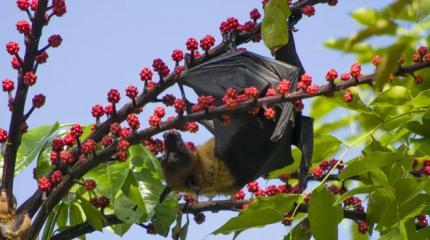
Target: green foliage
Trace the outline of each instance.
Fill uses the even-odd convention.
[[[265,44],[269,49],[274,50],[283,46],[288,43],[287,20],[291,12],[286,1],[282,0],[275,0],[267,2],[264,12],[265,12],[265,16],[263,20],[261,32],[263,40]]]

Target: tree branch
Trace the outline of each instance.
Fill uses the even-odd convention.
[[[22,134],[20,128],[24,120],[23,114],[28,90],[28,86],[23,83],[23,76],[28,72],[33,70],[34,62],[38,52],[39,41],[45,21],[45,14],[48,0],[39,0],[38,4],[32,24],[31,36],[28,38],[28,42],[26,45],[25,55],[18,76],[18,82],[16,94],[12,104],[13,106],[9,129],[8,143],[6,146],[4,157],[4,166],[2,176],[2,186],[6,191],[10,201],[9,206],[13,206],[11,202],[13,191],[13,184],[16,158],[18,149],[21,143]]]

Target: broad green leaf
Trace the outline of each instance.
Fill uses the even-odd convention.
[[[146,221],[147,219],[147,214],[143,211],[131,200],[127,197],[121,192],[120,192],[116,199],[114,203],[114,212],[117,217],[123,222],[128,224],[132,224],[136,223],[138,224]]]
[[[58,212],[58,217],[56,222],[57,224],[60,228],[66,226],[69,215],[69,208],[66,204],[62,204],[59,209]]]
[[[50,240],[53,232],[54,230],[55,224],[57,220],[58,214],[58,210],[62,210],[60,209],[64,207],[64,205],[60,205],[60,206],[55,207],[53,211],[50,213],[48,218],[45,224],[44,229],[41,240]]]
[[[134,176],[130,171],[121,189],[124,194],[138,206],[142,209],[144,210],[146,209],[145,204],[142,197],[140,192],[138,188],[136,180]]]
[[[248,206],[239,216],[231,218],[228,222],[213,232],[213,234],[228,234],[232,232],[241,231],[251,228],[256,227],[262,227],[266,225],[282,221],[284,213],[289,212],[292,208],[295,201],[296,201],[299,196],[293,195],[279,194],[281,195],[276,195],[269,198],[263,198],[259,197],[253,200]]]
[[[389,80],[389,75],[393,73],[397,70],[398,66],[398,61],[404,50],[407,48],[408,44],[408,40],[404,40],[394,44],[389,47],[386,52],[387,54],[382,57],[382,61],[380,65],[378,66],[375,81],[374,81],[376,89],[380,90],[383,88],[384,84],[388,82]]]
[[[181,237],[178,239],[182,240],[186,240],[186,238],[188,234],[188,230],[190,222],[189,220],[189,216],[187,214],[187,219],[186,224],[181,227],[179,236]]]
[[[339,107],[340,107],[353,111],[370,114],[374,114],[370,108],[366,106],[366,104],[361,100],[359,96],[355,94],[352,101],[347,103],[343,100],[343,96],[341,92],[335,92],[333,96],[327,97],[325,97],[325,100]]]
[[[343,172],[339,174],[339,178],[344,180],[352,177],[360,175],[369,171],[372,169],[388,165],[407,158],[403,155],[395,152],[373,152],[373,153],[363,157],[362,159],[358,159],[354,161],[349,162],[347,166]]]
[[[274,0],[268,2],[265,7],[264,12],[264,17],[261,31],[263,40],[266,46],[273,51],[283,46],[288,43],[287,19],[291,13],[289,8],[287,2],[283,0]]]
[[[290,232],[287,236],[284,237],[284,240],[292,240],[290,239],[297,240],[307,240],[311,239],[312,235],[309,228],[309,223],[308,219],[304,219],[301,223],[297,224]]]
[[[111,230],[117,235],[121,237],[126,233],[127,233],[130,228],[132,225],[133,224],[128,224],[124,223],[122,224],[118,224],[110,226]]]
[[[330,113],[336,109],[336,104],[331,103],[326,101],[326,98],[324,97],[318,96],[314,98],[311,105],[311,111],[310,115],[318,119],[320,119],[326,116]]]
[[[60,124],[57,122],[52,125],[46,125],[31,129],[23,135],[21,144],[18,150],[17,155],[15,169],[15,175],[19,174],[25,168],[34,160],[41,150],[43,146],[52,134],[60,128]],[[4,162],[2,153],[0,156],[0,171],[2,171]]]
[[[341,203],[345,200],[353,196],[358,194],[369,193],[373,192],[375,189],[382,188],[382,186],[368,185],[364,186],[361,186],[351,190],[345,193],[339,198],[335,201],[334,205],[340,204]]]
[[[104,218],[100,211],[96,208],[90,203],[86,200],[82,198],[80,198],[81,202],[81,206],[85,214],[86,218],[86,219],[92,227],[96,230],[100,231],[103,229],[104,223]]]
[[[83,220],[84,222],[83,213],[80,206],[75,203],[70,206],[70,222],[71,226],[74,226],[79,224],[83,222]]]
[[[405,240],[403,239],[402,239],[400,230],[397,228],[394,229],[385,234],[378,239],[380,240]]]
[[[416,97],[414,97],[410,102],[410,104],[414,106],[416,108],[425,107],[429,107],[430,105],[430,89],[420,92]]]
[[[377,20],[377,16],[378,14],[376,10],[369,8],[360,8],[356,10],[350,15],[356,20],[356,21],[363,25],[369,26],[375,24]]]
[[[339,150],[342,144],[342,142],[335,137],[330,135],[315,134],[314,137],[314,141],[313,152],[312,161],[313,163],[317,163],[323,160],[327,160],[333,158],[334,156]]]
[[[409,91],[406,87],[400,86],[394,86],[392,87],[391,87],[385,91],[378,94],[374,100],[372,101],[371,105],[400,105],[404,104],[410,100],[411,100],[411,95]]]
[[[156,207],[159,203],[159,199],[162,192],[165,186],[161,183],[161,168],[158,161],[146,148],[141,145],[135,145],[130,148],[130,153],[131,163],[133,176],[135,177],[138,188],[139,191],[145,204],[146,211],[150,219],[153,215]]]
[[[96,193],[97,192],[104,195],[110,199],[114,201],[116,195],[119,191],[124,183],[128,175],[129,170],[130,160],[125,161],[127,162],[102,163],[95,168],[86,174],[85,177],[95,180],[97,183]]]
[[[421,21],[426,18],[426,17],[430,15],[430,2],[426,0],[414,0],[414,1],[417,5],[417,17],[416,15],[417,22]]]
[[[288,173],[289,174],[295,172],[299,168],[301,160],[302,154],[300,150],[301,149],[295,148],[292,149],[292,154],[294,161],[292,164],[285,167],[281,169],[276,170],[269,173],[268,178],[269,179],[275,179],[279,178],[282,174]]]
[[[314,191],[310,200],[309,205],[308,214],[308,218],[310,223],[310,227],[313,237],[317,240],[334,240],[338,239],[338,225],[343,218],[343,211],[341,205],[333,205],[336,200],[332,193],[327,190],[323,188],[319,188],[318,190]]]
[[[379,18],[381,19],[377,19],[375,23],[361,30],[352,36],[348,44],[348,48],[349,48],[357,43],[374,36],[378,36],[387,34],[391,35],[395,34],[397,28],[397,24],[393,21],[389,19]]]
[[[178,201],[175,195],[171,194],[159,205],[155,208],[155,214],[152,220],[152,222],[154,225],[155,229],[157,233],[165,237],[168,235],[170,227],[175,220],[179,210],[178,203]]]

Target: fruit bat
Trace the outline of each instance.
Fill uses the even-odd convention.
[[[178,132],[172,131],[164,133],[165,152],[161,159],[161,163],[168,189],[175,191],[201,193],[207,195],[230,194],[242,188],[245,184],[262,176],[272,171],[283,167],[292,163],[291,145],[297,145],[302,151],[302,162],[299,171],[299,181],[304,184],[312,153],[313,137],[312,119],[294,111],[292,102],[288,102],[274,104],[277,113],[275,121],[266,119],[261,108],[257,115],[252,115],[246,112],[239,112],[232,115],[230,123],[227,128],[220,119],[213,119],[213,131],[214,137],[197,148],[196,152],[191,151],[185,144]],[[252,52],[244,51],[229,52],[186,71],[181,77],[181,83],[191,88],[199,95],[211,95],[216,99],[215,106],[223,105],[222,99],[228,88],[233,88],[239,93],[243,92],[245,88],[252,86],[258,89],[260,98],[266,95],[267,88],[276,88],[282,79],[288,79],[291,83],[290,91],[293,91],[303,71],[300,61],[295,54],[294,43],[282,47],[274,54],[278,60],[261,56]]]

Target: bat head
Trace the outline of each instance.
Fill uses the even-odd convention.
[[[163,134],[165,148],[165,152],[161,160],[161,164],[164,169],[168,169],[173,170],[175,169],[179,171],[184,171],[189,168],[192,164],[195,157],[191,150],[187,147],[183,141],[179,132],[175,131],[169,131]]]

